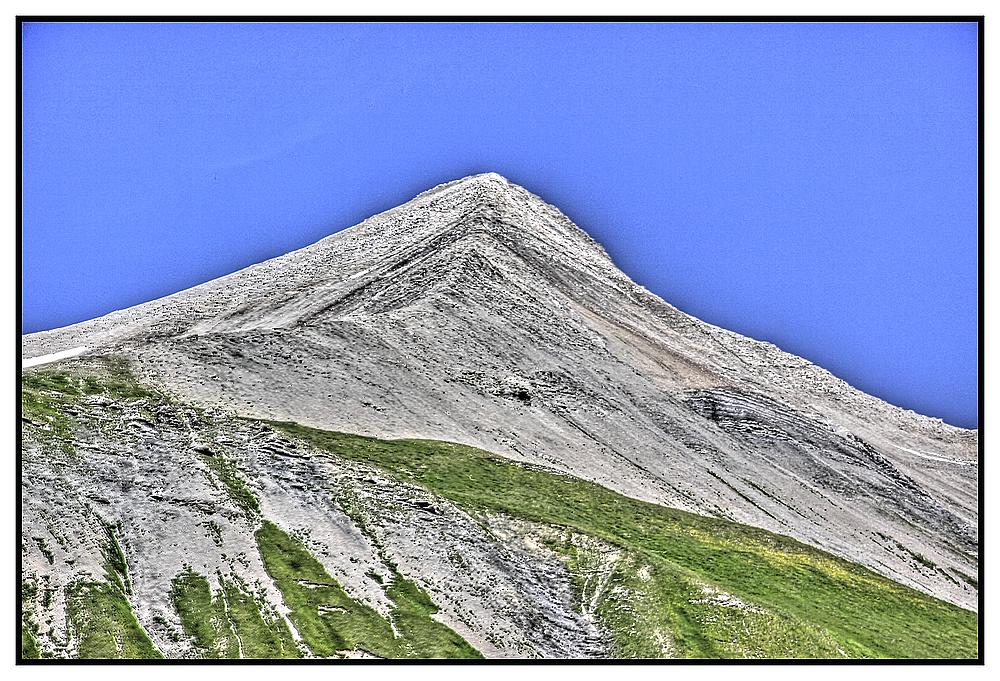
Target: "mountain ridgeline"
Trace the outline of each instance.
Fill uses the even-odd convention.
[[[496,174],[454,181],[305,248],[174,295],[76,325],[22,337],[23,359],[78,349],[78,356],[22,372],[22,655],[49,657],[976,657],[978,583],[978,435],[895,407],[861,392],[805,360],[688,316],[628,279],[596,243],[555,208]]]

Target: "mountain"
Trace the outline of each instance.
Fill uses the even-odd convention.
[[[220,601],[246,603],[273,651],[397,656],[430,649],[452,654],[571,656],[627,654],[630,641],[647,636],[643,654],[906,655],[875,640],[853,649],[862,635],[840,620],[851,597],[827,583],[787,603],[790,576],[769,562],[769,588],[714,570],[711,556],[727,541],[807,562],[835,581],[856,570],[887,604],[895,581],[921,614],[932,605],[961,620],[976,607],[978,595],[978,434],[888,405],[800,358],[688,316],[631,281],[587,234],[537,196],[493,173],[452,181],[310,246],[180,293],[69,327],[22,337],[22,359],[58,353],[80,355],[23,373],[23,544],[33,633],[49,654],[84,654],[84,614],[98,591],[136,614],[116,640],[170,656],[244,650],[215,630],[191,634]],[[699,606],[766,620],[809,650],[732,643],[731,632],[685,636],[677,614]],[[643,574],[673,597],[693,588],[700,595],[654,609],[667,619],[647,627],[633,616],[631,638],[616,630],[609,585],[644,594]],[[518,491],[502,482],[531,473],[523,484],[543,497],[566,484],[613,505],[607,518],[585,523],[554,499],[542,509],[512,505]],[[365,632],[388,617],[393,629],[377,646],[309,634],[312,613],[351,612],[365,610]],[[469,466],[496,461],[491,488],[434,474],[419,463],[426,456],[451,471],[451,456]],[[297,553],[320,591],[298,589],[271,557]],[[708,543],[682,550],[640,530],[663,523]],[[416,623],[412,640],[398,629],[403,620]],[[627,599],[616,611],[647,611]],[[730,643],[698,648],[717,634]],[[70,591],[90,585],[76,601]]]

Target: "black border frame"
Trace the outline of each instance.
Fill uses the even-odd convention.
[[[16,41],[16,232],[17,358],[17,440],[15,444],[16,582],[15,662],[19,665],[300,665],[470,665],[489,664],[512,665],[536,664],[543,665],[587,664],[608,665],[862,665],[984,665],[984,526],[985,522],[983,437],[984,427],[984,230],[985,169],[984,148],[984,93],[985,44],[984,16],[980,15],[791,15],[727,16],[689,15],[683,16],[629,15],[514,15],[508,16],[442,15],[335,16],[309,15],[175,15],[17,15],[15,19]],[[639,23],[976,23],[978,27],[978,403],[979,546],[978,657],[973,659],[882,659],[853,660],[821,659],[636,659],[485,659],[481,660],[311,659],[287,660],[226,659],[220,660],[182,659],[136,660],[26,659],[21,657],[22,608],[20,596],[22,567],[21,554],[21,408],[20,397],[22,308],[22,24],[27,22],[230,23],[250,22],[279,23],[298,22],[329,23]]]

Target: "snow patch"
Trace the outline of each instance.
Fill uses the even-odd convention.
[[[81,355],[90,349],[86,346],[79,346],[79,347],[26,359],[22,360],[22,368],[28,368],[55,362],[62,360],[72,358]]]

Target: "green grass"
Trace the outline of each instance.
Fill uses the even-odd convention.
[[[260,511],[259,503],[256,497],[239,474],[237,465],[231,460],[218,453],[211,455],[200,455],[210,468],[234,503],[248,516],[256,514]]]
[[[21,659],[39,659],[41,655],[36,633],[34,629],[22,624],[21,635]]]
[[[78,657],[82,659],[140,659],[161,658],[161,655],[137,620],[125,595],[117,585],[110,582],[76,582],[66,588],[68,618],[75,638],[78,642]]]
[[[438,609],[417,585],[396,575],[386,593],[397,606],[391,614],[392,623],[370,607],[350,597],[328,573],[302,543],[266,520],[255,536],[267,571],[281,591],[284,601],[291,611],[290,618],[311,652],[320,657],[333,657],[348,651],[363,651],[383,658],[434,658],[479,657],[479,653],[451,629],[430,617]]]
[[[388,597],[394,602],[396,607],[391,616],[396,627],[400,634],[400,657],[433,658],[480,658],[481,654],[465,641],[462,637],[445,625],[432,618],[439,610],[428,595],[414,582],[404,578],[396,571],[393,580],[387,591]]]
[[[161,394],[141,384],[131,373],[125,360],[119,357],[109,356],[100,358],[97,362],[83,367],[75,366],[72,372],[52,367],[28,369],[22,372],[21,379],[22,394],[27,391],[74,397],[93,395],[103,395],[120,400],[143,399],[164,399]]]
[[[74,421],[71,411],[74,403],[87,396],[101,395],[120,400],[141,399],[160,400],[165,399],[162,395],[140,384],[129,371],[127,363],[119,357],[104,357],[96,364],[91,364],[84,368],[74,367],[72,372],[52,367],[27,369],[20,374],[22,418],[28,419],[27,427],[37,434],[55,441],[67,452],[73,451],[71,443]]]
[[[110,525],[102,523],[105,534],[106,540],[103,552],[105,559],[105,570],[107,575],[121,591],[127,595],[131,595],[131,583],[128,570],[126,557],[122,548],[118,541],[115,529]]]
[[[447,443],[414,440],[388,441],[317,430],[293,424],[272,424],[290,435],[340,457],[372,463],[401,478],[420,485],[471,512],[503,513],[536,522],[570,528],[613,544],[651,567],[651,579],[640,590],[628,574],[618,579],[636,595],[631,601],[635,615],[617,617],[612,601],[600,615],[624,654],[649,654],[649,644],[630,647],[630,635],[652,621],[664,623],[675,655],[694,657],[768,656],[799,657],[976,658],[978,645],[977,615],[882,577],[869,570],[783,536],[728,521],[700,516],[631,499],[592,483],[540,469],[519,466],[478,449]],[[722,590],[753,605],[746,610],[702,603],[701,586]]]
[[[78,397],[77,389],[67,374],[32,372],[22,375],[21,397],[22,419],[28,419],[26,426],[41,435],[57,442],[67,451],[72,451],[71,441],[73,427],[73,419],[67,412],[65,407]]]
[[[105,560],[105,582],[84,580],[72,583],[66,587],[66,603],[68,620],[74,637],[78,643],[78,657],[82,659],[143,659],[162,658],[149,636],[138,621],[127,597],[131,592],[131,587],[126,558],[113,527],[104,524],[105,540],[102,550]]]
[[[193,640],[200,656],[204,658],[235,658],[264,659],[300,657],[299,651],[285,622],[276,615],[264,613],[264,605],[236,582],[221,579],[221,589],[213,595],[207,578],[188,569],[173,579],[171,598],[185,631]]]
[[[208,580],[203,576],[188,570],[176,576],[173,581],[170,596],[175,609],[178,613],[185,631],[191,638],[202,657],[211,658],[238,657],[238,645],[225,612],[225,607],[220,598],[214,598]]]
[[[37,659],[42,656],[37,636],[38,628],[33,616],[34,602],[38,592],[36,585],[32,580],[21,581],[21,603],[22,607],[20,641],[20,658],[25,659]]]

